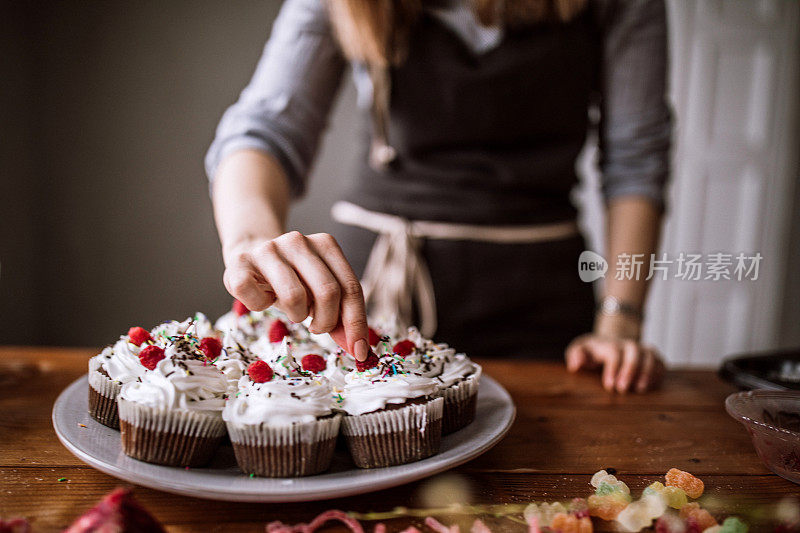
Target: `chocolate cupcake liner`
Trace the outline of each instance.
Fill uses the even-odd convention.
[[[329,469],[342,417],[338,413],[335,416],[310,422],[281,427],[272,427],[264,424],[250,425],[228,422],[227,426],[239,468],[245,473],[265,477],[296,477],[317,474]]]
[[[115,429],[119,429],[119,423],[117,403],[117,398],[121,390],[121,384],[114,381],[100,371],[100,363],[93,358],[89,362],[89,371],[88,378],[89,384],[88,403],[89,407],[88,411],[91,417],[106,426]]]
[[[443,390],[444,401],[442,425],[442,433],[447,435],[465,427],[475,419],[479,382],[482,371],[480,366],[476,365],[476,372],[461,381]]]
[[[119,398],[118,403],[122,445],[122,450],[126,455],[145,462],[173,466],[200,467],[209,462],[226,432],[225,424],[219,411],[197,411],[177,409],[158,409]]]
[[[369,468],[384,467],[416,461],[438,453],[441,441],[442,416],[444,400],[441,396],[422,404],[411,404],[398,409],[386,410],[355,416],[345,416],[342,421],[343,432],[355,464],[361,468]]]

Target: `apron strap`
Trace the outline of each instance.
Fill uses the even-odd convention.
[[[432,278],[421,252],[422,239],[464,240],[500,243],[533,243],[567,238],[577,235],[579,231],[575,221],[523,226],[494,226],[474,225],[429,221],[412,221],[393,215],[368,210],[349,202],[340,201],[333,205],[331,215],[337,222],[366,229],[379,234],[368,259],[362,280],[362,284],[367,308],[371,315],[386,319],[394,318],[404,327],[412,326],[413,304],[416,300],[420,316],[420,333],[429,338],[433,337],[437,327],[436,303]]]

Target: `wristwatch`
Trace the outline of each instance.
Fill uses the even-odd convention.
[[[643,313],[640,306],[623,301],[613,296],[605,296],[597,303],[597,312],[601,314],[610,316],[621,315],[636,319],[640,321],[643,320]]]

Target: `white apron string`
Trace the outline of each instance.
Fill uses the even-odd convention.
[[[437,328],[436,304],[432,279],[420,250],[422,239],[463,240],[510,244],[543,242],[567,238],[578,234],[578,227],[575,221],[523,226],[495,226],[462,224],[430,221],[411,221],[397,216],[371,211],[349,202],[341,201],[333,205],[332,216],[337,222],[366,229],[379,235],[370,253],[362,280],[366,304],[370,315],[384,318],[395,317],[403,327],[412,325],[413,303],[418,303],[420,333],[431,339]]]

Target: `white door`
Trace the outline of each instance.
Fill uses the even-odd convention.
[[[794,184],[797,176],[798,54],[800,47],[800,4],[793,0],[673,0],[668,3],[671,27],[671,93],[677,124],[669,213],[661,251],[674,260],[681,252],[701,254],[705,261],[716,253],[761,255],[757,280],[687,281],[673,278],[653,283],[644,338],[660,347],[672,364],[716,365],[724,355],[742,351],[768,349],[777,346]],[[578,197],[586,204],[584,223],[597,249],[601,250],[601,208],[594,184],[598,178],[588,169],[591,151],[582,165],[589,184]],[[677,270],[670,266],[671,277]]]

